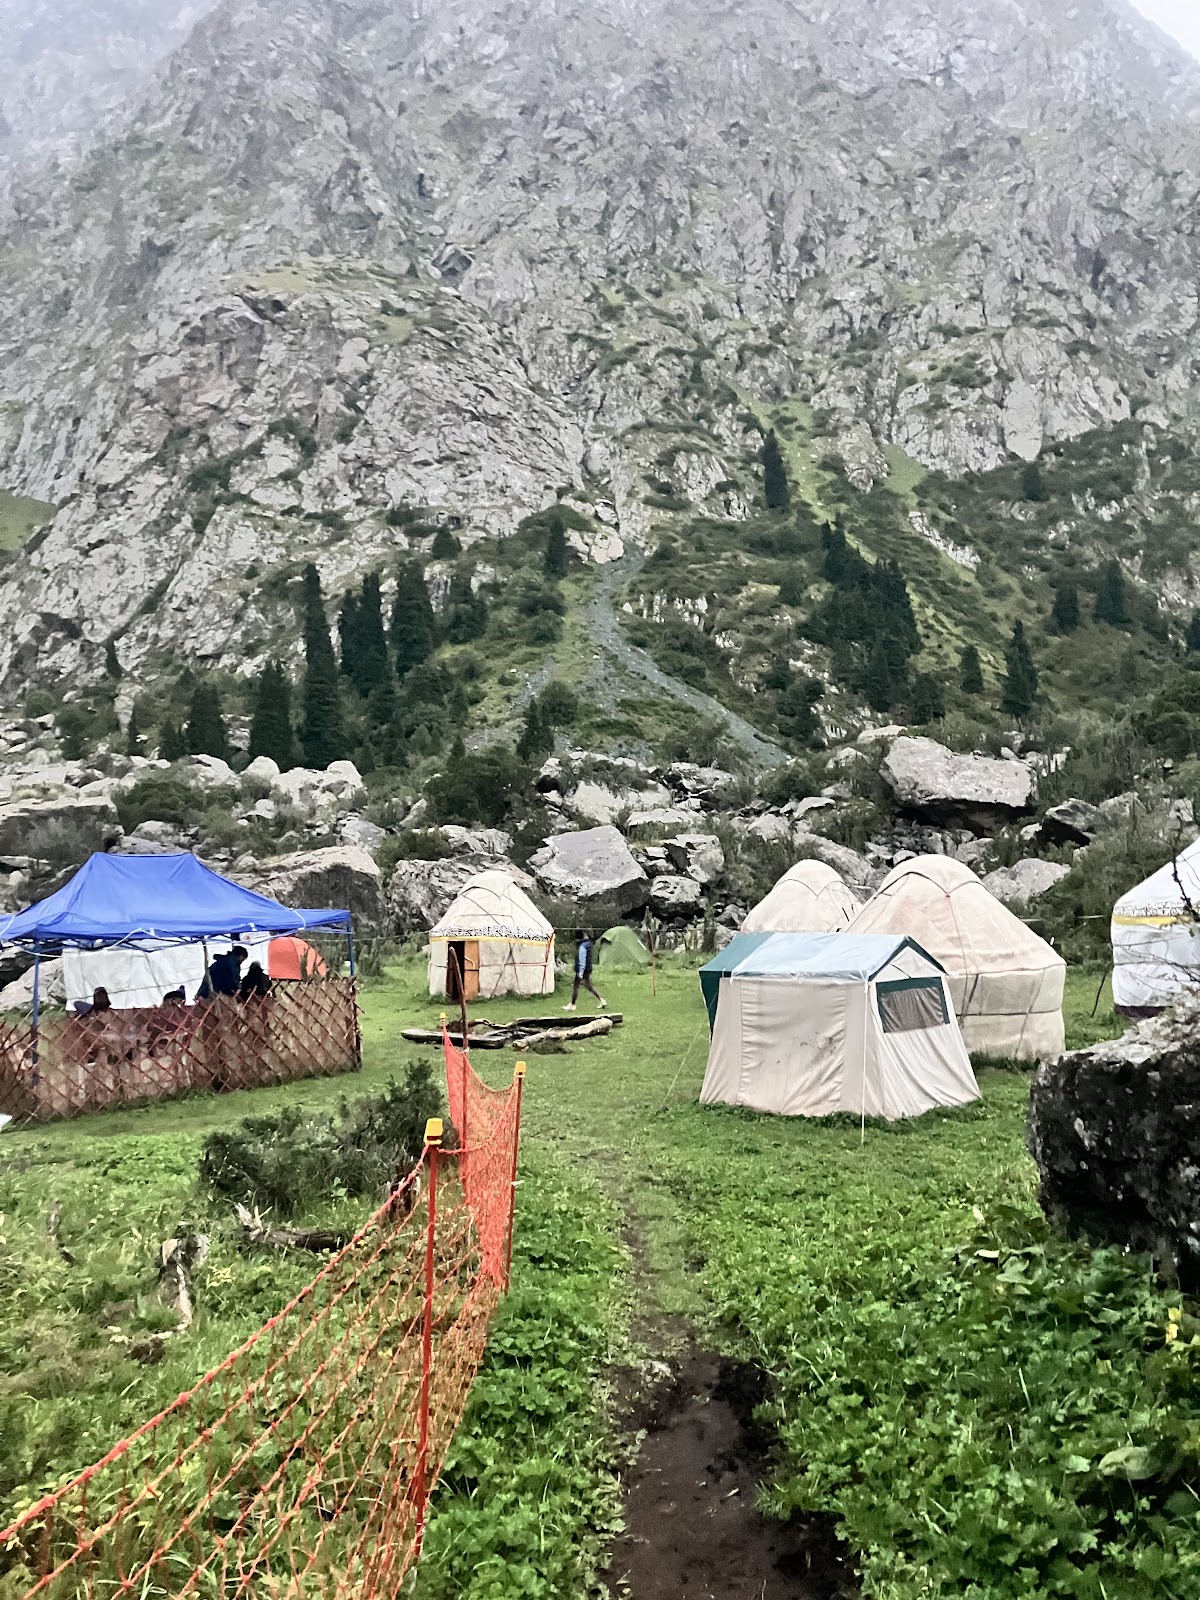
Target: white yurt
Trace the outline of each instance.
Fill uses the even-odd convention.
[[[488,870],[469,880],[429,936],[429,994],[438,997],[459,999],[458,974],[463,974],[466,1000],[487,999],[509,993],[532,996],[547,995],[554,992],[554,929],[505,870]]]
[[[1171,1004],[1180,992],[1200,987],[1200,839],[1118,900],[1113,910],[1111,924],[1114,1005],[1127,1012],[1158,1011]]]
[[[797,863],[782,876],[763,900],[753,907],[741,925],[741,932],[839,932],[845,929],[859,908],[859,900],[834,869],[819,860],[805,860]]]
[[[946,976],[940,965],[913,941],[903,937],[821,933],[815,934],[740,934],[699,973],[710,1022],[711,1046],[700,1102],[729,1104],[789,1116],[824,1116],[840,1112],[892,1120],[978,1099],[978,1089],[955,1015]]]
[[[944,856],[921,856],[902,863],[891,871],[873,898],[858,912],[847,931],[857,934],[907,934],[946,969],[964,1040],[969,1051],[998,1058],[1043,1059],[1061,1054],[1065,1044],[1062,1010],[1066,963],[1050,946],[992,895],[966,865]]]

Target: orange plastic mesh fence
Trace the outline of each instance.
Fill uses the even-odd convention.
[[[347,1597],[391,1597],[419,1553],[427,1499],[463,1410],[503,1285],[505,1240],[509,1237],[520,1110],[520,1079],[498,1099],[490,1137],[467,1152],[426,1147],[423,1158],[360,1232],[280,1313],[163,1412],[0,1534],[0,1589],[14,1600],[110,1600],[114,1597]],[[478,1174],[464,1189],[463,1161]]]
[[[507,1270],[508,1230],[497,1226],[505,1193],[510,1193],[514,1175],[515,1143],[504,1134],[514,1114],[519,1117],[520,1072],[513,1088],[493,1090],[474,1071],[466,1053],[452,1043],[443,1023],[443,1042],[451,1119],[464,1149],[460,1162],[460,1177],[466,1200],[474,1215],[488,1272],[503,1276]]]
[[[195,1091],[217,1091],[255,1087],[357,1069],[361,1058],[356,982],[352,978],[332,977],[277,984],[271,994],[242,1001],[222,995],[196,1004],[109,1011],[44,1018],[35,1031],[29,1020],[0,1022],[0,1109],[18,1120],[47,1121],[134,1102],[166,1098]]]

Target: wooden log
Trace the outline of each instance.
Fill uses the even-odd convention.
[[[236,1207],[238,1218],[245,1232],[247,1242],[250,1246],[277,1249],[302,1249],[318,1253],[331,1253],[342,1249],[347,1242],[346,1235],[331,1230],[313,1229],[280,1229],[268,1227],[257,1210],[252,1211],[240,1203]]]

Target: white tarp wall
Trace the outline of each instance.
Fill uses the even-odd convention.
[[[1200,839],[1173,861],[1169,862],[1117,901],[1111,918],[1114,1005],[1129,1010],[1158,1010],[1170,1005],[1182,991],[1200,989],[1200,857]]]
[[[769,944],[746,959],[742,966],[721,977],[715,1024],[700,1102],[732,1104],[782,1115],[825,1116],[840,1112],[892,1120],[977,1100],[979,1091],[955,1016],[945,976],[911,946],[871,977],[795,972],[787,975],[761,971],[773,961]]]
[[[105,988],[115,1010],[159,1006],[166,993],[183,986],[187,1000],[192,1001],[206,974],[204,943],[184,943],[137,949],[119,946],[97,951],[65,950],[62,957],[66,1006],[69,1010],[76,1001],[90,1002],[97,987]],[[243,975],[253,961],[258,961],[267,972],[269,960],[269,940],[260,941],[219,939],[207,941],[207,961],[239,942],[247,951],[247,959],[242,968]]]

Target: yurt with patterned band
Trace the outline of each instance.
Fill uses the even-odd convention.
[[[453,1001],[487,999],[510,993],[529,996],[550,995],[554,990],[554,929],[508,873],[497,868],[471,878],[429,935],[429,993]]]

